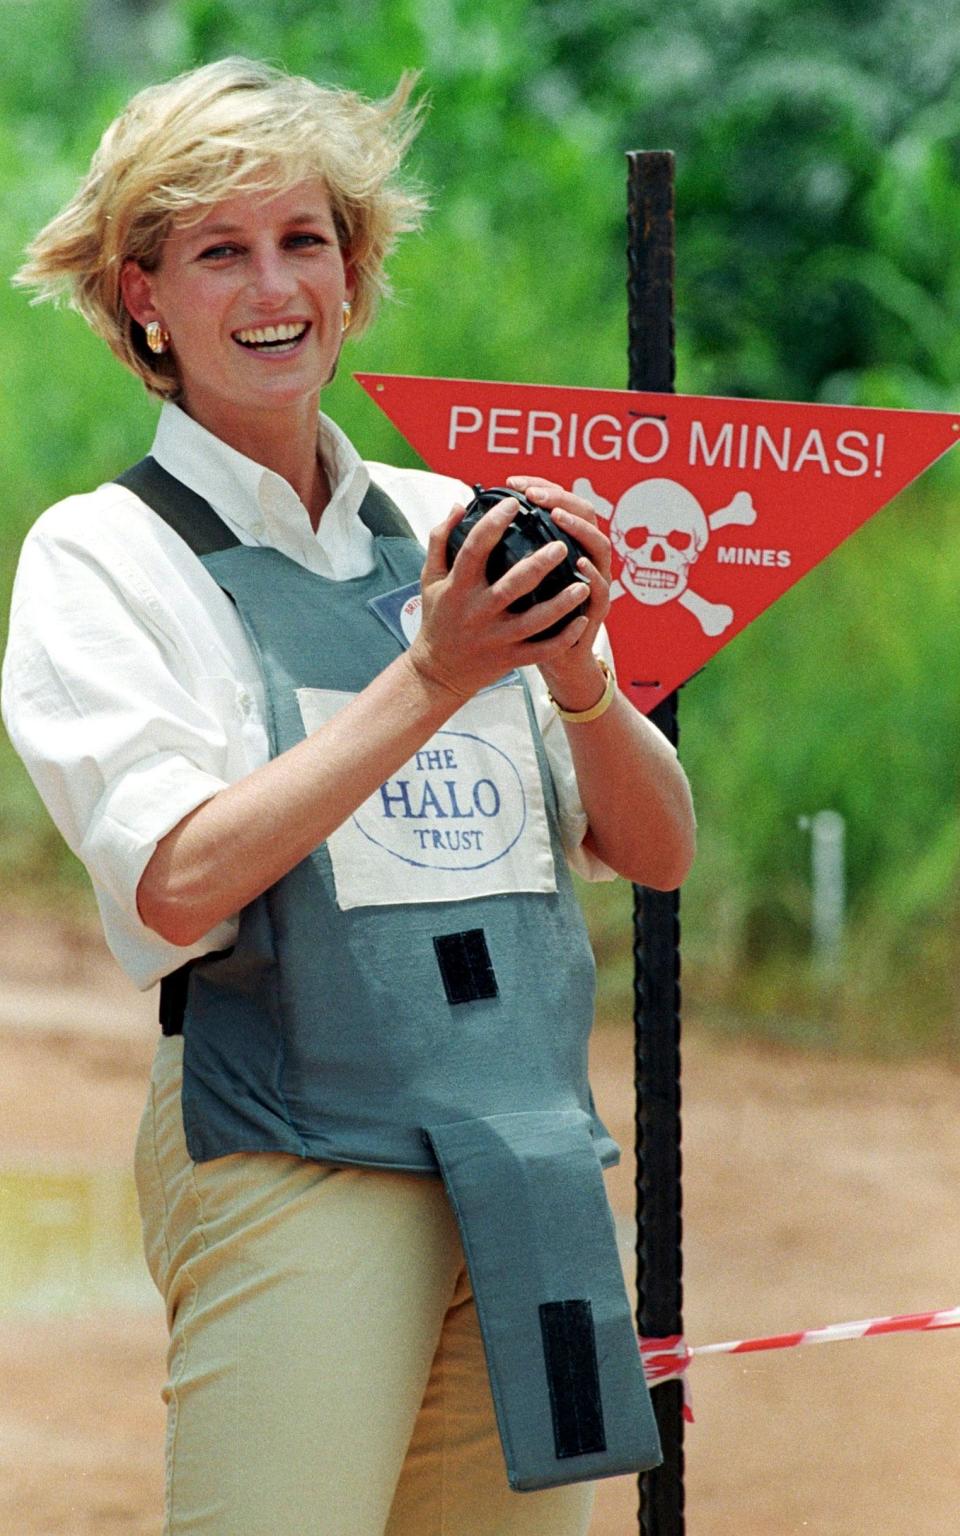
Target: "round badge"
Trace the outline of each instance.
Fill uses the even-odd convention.
[[[408,644],[412,644],[421,626],[422,614],[422,595],[418,592],[407,599],[400,609],[400,622],[402,630]]]

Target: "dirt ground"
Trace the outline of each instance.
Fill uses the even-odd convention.
[[[697,1028],[687,1025],[684,1060],[686,1334],[692,1345],[886,1314],[947,1308],[960,1302],[960,1074],[942,1066],[841,1062],[717,1040]],[[696,1422],[687,1432],[686,1529],[691,1536],[952,1536],[960,1532],[960,1330],[694,1362],[691,1372]],[[0,1534],[7,1536],[155,1536],[160,1529],[164,1333],[160,1308],[145,1296],[134,1304],[89,1306],[80,1314],[0,1311]],[[152,1000],[133,995],[97,946],[7,919],[0,937],[0,1176],[26,1170],[107,1172],[128,1167],[154,1035]],[[632,1135],[630,1031],[614,1025],[597,1031],[594,1080],[599,1106],[626,1149]],[[635,1482],[618,1478],[600,1485],[592,1536],[626,1536],[637,1529]],[[615,1208],[628,1237],[633,1200],[630,1156],[611,1178]],[[0,1228],[0,1263],[11,1232]]]

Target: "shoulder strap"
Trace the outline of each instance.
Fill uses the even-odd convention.
[[[240,541],[226,526],[207,501],[166,471],[151,456],[147,456],[115,479],[118,483],[130,489],[168,524],[198,557],[239,545]],[[160,989],[159,1018],[163,1035],[181,1034],[191,968],[195,962],[190,961],[162,978]]]
[[[359,516],[361,520],[375,537],[402,537],[417,541],[414,531],[391,498],[378,486],[372,481],[359,509]]]
[[[183,540],[198,557],[238,546],[240,541],[220,518],[206,500],[164,469],[151,456],[147,456],[115,479],[118,483],[130,489],[158,514]]]
[[[116,482],[130,489],[158,514],[187,544],[196,555],[201,556],[238,546],[240,542],[215,512],[208,502],[159,465],[150,455],[116,477]],[[371,483],[359,510],[360,518],[375,537],[402,537],[416,540],[416,535],[391,498],[377,484]]]

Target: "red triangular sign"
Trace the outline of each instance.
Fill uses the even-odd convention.
[[[510,473],[532,472],[588,495],[609,530],[613,547],[614,598],[607,623],[622,685],[644,712],[704,665],[706,661],[959,439],[960,417],[951,414],[358,373],[358,381],[434,471],[486,486],[502,484]]]

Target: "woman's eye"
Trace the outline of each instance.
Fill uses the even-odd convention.
[[[227,244],[223,244],[208,248],[201,252],[199,260],[214,260],[221,258],[230,256],[236,253],[237,247]]]
[[[283,242],[286,249],[298,250],[324,247],[330,243],[325,236],[312,232],[297,232],[286,237]],[[226,242],[201,250],[198,259],[202,262],[214,262],[229,259],[242,253],[242,248],[235,243]]]

